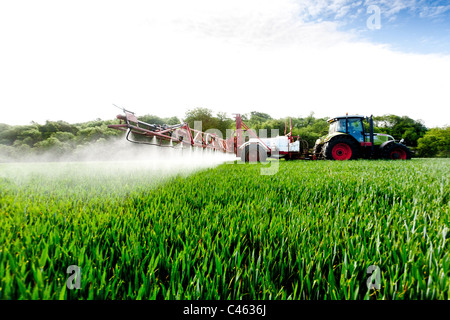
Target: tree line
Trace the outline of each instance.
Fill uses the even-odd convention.
[[[32,122],[28,125],[16,125],[0,124],[0,158],[18,159],[22,156],[32,154],[39,155],[51,150],[57,155],[67,154],[83,146],[104,142],[122,136],[123,132],[108,128],[107,125],[118,123],[118,120],[105,120],[98,119],[88,122],[71,124],[64,121],[48,121],[44,124]],[[450,157],[450,127],[434,128],[427,128],[421,121],[412,119],[406,116],[391,115],[374,116],[374,131],[392,135],[396,140],[404,139],[406,145],[413,149],[417,157]],[[327,118],[316,118],[313,113],[305,117],[296,117],[275,119],[266,113],[253,111],[246,114],[241,115],[244,122],[258,133],[260,129],[265,129],[269,138],[272,133],[271,129],[277,129],[279,134],[282,135],[289,132],[292,125],[292,135],[298,136],[307,141],[311,149],[318,137],[328,134],[328,127]],[[214,114],[212,110],[205,108],[194,108],[186,112],[183,120],[176,117],[162,118],[155,115],[140,115],[139,120],[153,124],[165,124],[172,125],[187,122],[192,129],[196,121],[202,121],[202,132],[211,129],[218,129],[225,138],[228,129],[235,130],[235,120],[222,111]]]

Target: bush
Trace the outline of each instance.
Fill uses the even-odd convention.
[[[448,158],[450,155],[450,127],[446,127],[442,128],[434,128],[428,131],[422,138],[418,139],[418,143],[417,152],[420,157],[443,157]]]

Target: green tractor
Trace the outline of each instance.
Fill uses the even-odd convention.
[[[348,160],[360,158],[375,159],[383,159],[406,160],[411,159],[411,152],[409,148],[403,144],[403,139],[398,142],[390,135],[373,132],[373,116],[367,117],[355,115],[347,116],[335,117],[328,120],[329,125],[329,132],[326,136],[319,138],[316,142],[313,153],[314,157],[319,159],[340,160]],[[364,120],[369,124],[365,126]]]

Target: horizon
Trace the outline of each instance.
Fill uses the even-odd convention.
[[[0,124],[11,126],[27,126],[35,124],[41,125],[45,125],[46,122],[59,122],[59,121],[67,123],[71,125],[81,125],[85,123],[99,121],[109,121],[120,120],[115,117],[111,118],[105,119],[100,118],[88,120],[80,122],[70,122],[62,119],[54,120],[47,119],[42,122],[32,121],[28,123],[24,124],[11,124],[0,121]],[[270,114],[268,114],[273,120],[277,120],[292,119],[306,118],[310,116],[316,119],[330,119],[334,117],[341,116],[342,114],[331,116],[317,117],[313,112],[308,115],[304,116],[293,117],[289,116],[281,117],[274,117]],[[429,127],[425,125],[422,119],[416,119],[412,118],[407,115],[387,114],[379,115],[373,114],[374,117],[380,117],[393,115],[394,116],[403,117],[407,117],[411,119],[424,125],[427,129],[438,128],[444,128],[450,126],[447,124],[439,127]],[[185,119],[174,115],[170,116],[163,117],[159,115],[155,114],[143,114],[141,115],[136,115],[138,119],[144,116],[152,116],[157,117],[163,120],[166,120],[173,117],[177,117],[178,121],[179,119],[181,124]],[[227,114],[227,118],[234,120],[234,117]],[[217,112],[213,112],[213,117],[217,117]],[[250,116],[250,112],[240,115],[246,115]],[[261,112],[259,111],[253,110],[252,112]],[[364,116],[370,116],[368,115],[361,115]],[[359,115],[355,113],[354,115]]]

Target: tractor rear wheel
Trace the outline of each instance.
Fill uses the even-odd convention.
[[[251,145],[248,145],[242,150],[241,155],[241,161],[244,162],[266,162],[267,154],[265,150],[259,145],[253,144],[249,144]]]
[[[392,160],[410,160],[411,158],[411,152],[408,147],[402,144],[398,143],[390,143],[387,145],[381,150],[382,158]]]
[[[325,159],[332,160],[351,160],[357,158],[357,146],[353,141],[345,137],[337,138],[333,139],[325,144],[324,149],[324,153]]]

